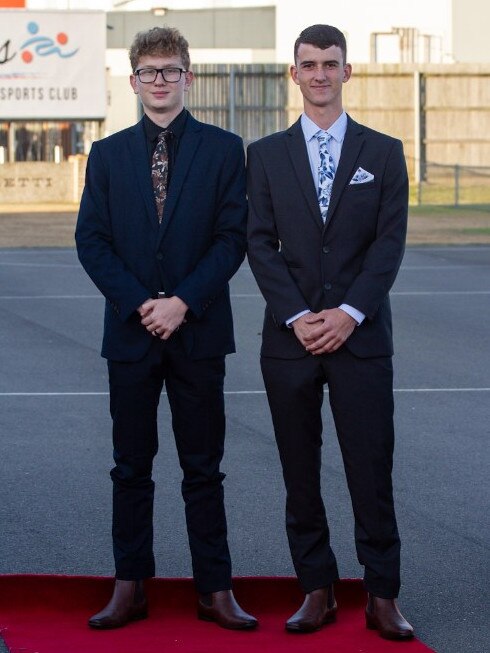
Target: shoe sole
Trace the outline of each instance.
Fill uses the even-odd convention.
[[[145,619],[148,617],[148,612],[143,613],[139,613],[132,616],[123,623],[115,625],[107,625],[88,622],[89,627],[95,630],[108,630],[120,628],[125,626],[133,622]]]
[[[376,630],[382,638],[389,640],[397,640],[399,641],[412,639],[414,636],[414,632],[405,633],[387,633],[379,628],[370,618],[366,616],[366,628],[369,630]]]
[[[320,625],[315,627],[307,627],[296,625],[288,626],[287,623],[285,627],[287,631],[294,634],[309,633],[317,632],[319,630],[324,626],[336,622],[336,615],[334,614],[326,617]]]
[[[215,623],[221,627],[226,629],[233,630],[251,630],[257,628],[259,622],[252,622],[234,626],[232,625],[226,625],[220,622],[216,619],[205,614],[199,613],[197,615],[198,619],[209,622]]]

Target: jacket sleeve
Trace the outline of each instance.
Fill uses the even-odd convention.
[[[369,319],[373,318],[380,304],[386,297],[394,282],[403,258],[407,228],[408,200],[408,178],[402,143],[394,139],[391,149],[387,157],[383,179],[375,238],[366,252],[361,270],[350,285],[344,297],[343,301],[364,313]]]
[[[109,207],[109,172],[98,143],[94,143],[87,162],[86,182],[81,201],[75,235],[78,257],[85,270],[99,290],[122,320],[126,321],[131,315],[151,294],[127,267],[114,250],[111,223],[112,216]]]
[[[174,289],[173,294],[181,298],[197,318],[201,317],[216,297],[222,293],[228,282],[240,266],[245,256],[246,246],[246,225],[247,203],[245,184],[245,165],[242,139],[235,137],[231,141],[222,160],[217,177],[217,193],[212,218],[213,223],[211,241],[196,265]]]
[[[248,234],[248,257],[251,268],[261,291],[273,315],[274,320],[278,326],[283,326],[288,319],[306,309],[310,309],[297,284],[291,275],[286,262],[281,253],[281,245],[275,224],[273,204],[265,167],[260,154],[259,148],[255,144],[251,144],[248,149],[247,156],[247,185],[249,201]]]

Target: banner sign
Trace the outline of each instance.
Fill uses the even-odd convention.
[[[0,10],[0,120],[51,119],[104,119],[106,114],[106,80],[105,61],[106,39],[106,16],[104,12],[41,12]]]

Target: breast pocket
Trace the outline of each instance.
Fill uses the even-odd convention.
[[[376,182],[377,181],[373,180],[372,181],[364,183],[348,184],[347,188],[348,190],[353,192],[357,192],[375,189],[376,187]]]

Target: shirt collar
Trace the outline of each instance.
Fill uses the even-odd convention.
[[[345,111],[343,111],[336,121],[326,130],[340,145],[343,141],[347,127],[347,115]],[[306,141],[308,142],[322,129],[315,123],[304,113],[301,116],[301,125]]]
[[[168,126],[167,128],[163,128],[155,123],[144,113],[144,125],[147,138],[151,141],[157,140],[160,133],[167,130],[171,131],[174,136],[179,139],[184,131],[188,113],[187,109],[184,108],[174,119]]]

